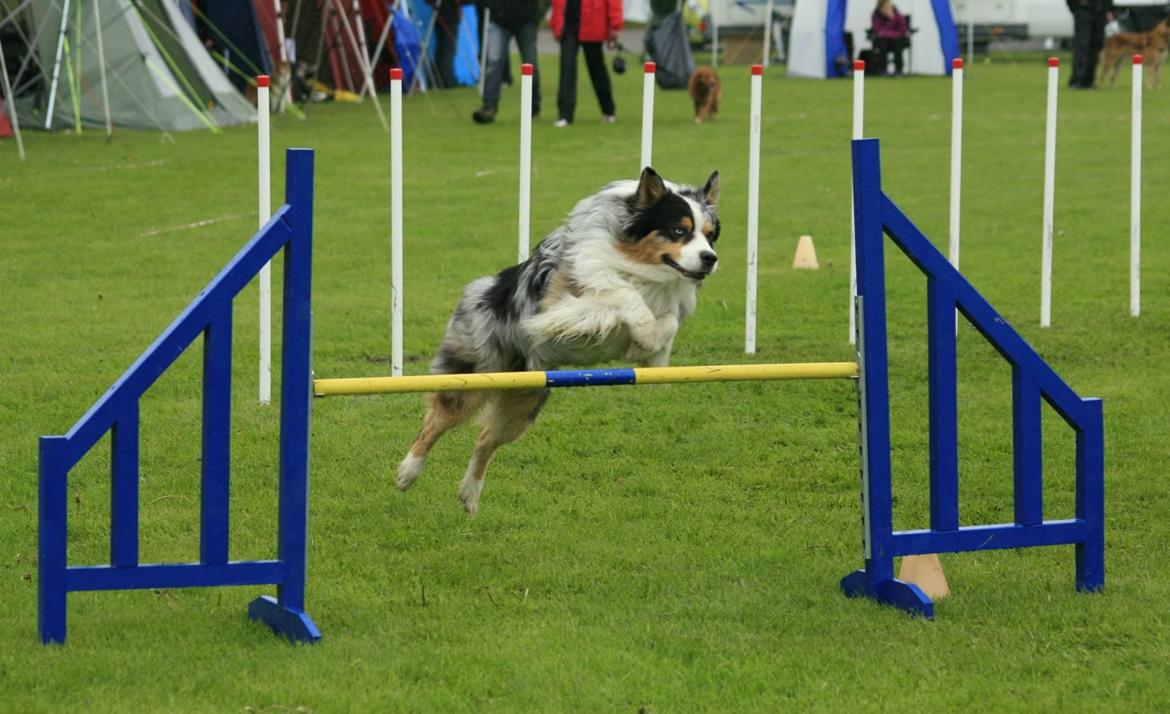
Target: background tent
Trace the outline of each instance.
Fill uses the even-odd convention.
[[[849,75],[851,60],[856,58],[858,52],[871,46],[866,34],[875,5],[868,0],[796,0],[790,36],[788,74],[801,77],[822,78]],[[910,48],[907,52],[907,73],[918,74],[945,75],[951,73],[951,60],[959,56],[958,37],[948,0],[899,0],[896,4],[902,13],[910,16],[912,28],[918,30],[912,35]],[[852,33],[853,53],[850,57],[845,40],[845,33]]]
[[[115,126],[169,130],[212,128],[256,120],[256,111],[228,81],[198,39],[177,5],[169,0],[72,0],[65,18],[65,42],[60,42],[60,29],[66,0],[30,0],[14,21],[21,23],[21,32],[29,39],[23,50],[26,59],[16,71],[14,90],[21,124],[45,127],[50,105],[53,113],[48,126],[104,125],[106,108],[101,88],[104,80],[108,90],[110,119]],[[60,43],[61,60],[55,94],[51,96],[52,76]],[[99,61],[99,35],[104,53],[104,66]],[[101,21],[100,36],[95,18],[95,6]]]
[[[250,84],[245,76],[226,68],[228,62],[251,76],[259,74],[276,75],[274,69],[279,58],[275,27],[275,8],[269,0],[258,0],[251,2],[240,0],[196,0],[196,29],[202,41],[214,51],[231,82],[242,91]]]
[[[477,85],[479,78],[479,50],[480,38],[478,17],[474,4],[464,5],[458,31],[454,68],[457,84],[461,86]],[[410,15],[424,40],[431,25],[433,9],[425,0],[409,0]],[[438,22],[434,24],[427,49],[429,61],[427,71],[436,74],[437,70],[434,60],[438,41],[438,34],[444,31]],[[437,76],[431,76],[432,81],[436,80]],[[453,0],[442,0],[449,3]]]

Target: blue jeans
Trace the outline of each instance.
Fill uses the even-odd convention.
[[[539,113],[541,105],[540,74],[537,62],[536,42],[537,38],[537,23],[530,23],[511,29],[490,21],[488,30],[487,49],[487,61],[483,100],[484,104],[494,108],[498,106],[503,75],[508,63],[508,50],[510,37],[515,36],[522,62],[532,64],[534,68],[532,107],[534,114]]]

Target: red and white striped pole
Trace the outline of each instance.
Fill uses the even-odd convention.
[[[530,244],[530,206],[531,184],[531,133],[532,121],[533,65],[526,63],[521,65],[520,151],[519,202],[519,239],[518,262],[528,260]]]
[[[1059,81],[1059,58],[1051,57],[1048,61],[1048,79],[1045,157],[1044,193],[1042,240],[1042,286],[1040,327],[1048,327],[1051,323],[1051,297],[1054,199],[1057,93]]]
[[[748,207],[747,230],[747,271],[745,337],[745,354],[756,354],[758,241],[760,149],[762,102],[762,83],[763,65],[757,64],[751,67],[751,105],[749,142]]]
[[[1130,314],[1134,317],[1140,316],[1140,260],[1141,238],[1141,157],[1143,62],[1143,55],[1133,55],[1132,94],[1131,174],[1130,249]]]
[[[256,80],[257,89],[258,143],[258,223],[261,228],[271,219],[270,117],[269,75],[259,75]],[[259,401],[263,406],[271,402],[271,351],[272,345],[271,270],[270,262],[261,267],[259,275]]]
[[[849,341],[851,345],[856,343],[856,306],[857,286],[856,229],[853,213],[852,188],[851,190],[850,216],[851,238],[850,242],[849,321]],[[865,61],[856,59],[853,63],[853,112],[852,139],[857,140],[863,138],[864,126],[864,91]]]
[[[656,68],[656,63],[648,60],[644,65],[642,128],[641,162],[639,171],[651,165],[654,104],[654,87]]]
[[[403,200],[402,91],[403,73],[400,68],[392,68],[390,72],[390,91],[391,228],[391,280],[392,344],[391,367],[392,376],[401,376],[403,372]]]

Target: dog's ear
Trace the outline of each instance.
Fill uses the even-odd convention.
[[[717,205],[719,194],[719,173],[716,169],[709,177],[703,188],[704,199],[707,204],[713,206]]]
[[[667,193],[667,189],[660,175],[652,168],[647,166],[642,171],[635,196],[637,204],[640,208],[646,208],[655,204]]]

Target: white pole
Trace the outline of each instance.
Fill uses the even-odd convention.
[[[654,85],[656,69],[656,63],[652,61],[646,61],[644,67],[642,126],[642,139],[640,171],[651,165],[654,103]]]
[[[1057,95],[1059,79],[1059,58],[1051,57],[1048,61],[1048,79],[1044,189],[1042,245],[1042,286],[1040,327],[1048,327],[1051,323],[1051,288],[1052,266],[1055,163]]]
[[[259,226],[263,227],[271,217],[271,177],[270,154],[269,77],[261,74],[257,79],[258,153],[258,210]],[[271,402],[271,346],[272,340],[271,309],[271,263],[266,263],[261,269],[259,277],[259,401],[263,406]]]
[[[962,158],[963,90],[964,64],[962,58],[955,58],[952,63],[952,110],[950,196],[949,255],[950,262],[954,267],[959,268],[960,242],[961,159]]]
[[[354,24],[353,30],[357,36],[359,47],[360,61],[371,81],[363,89],[363,95],[367,91],[372,98],[377,101],[374,84],[372,80],[373,70],[367,41],[365,28],[360,7],[359,0],[352,0],[352,9]],[[279,4],[280,0],[276,0]]]
[[[529,257],[530,235],[531,156],[532,97],[533,64],[523,63],[521,68],[520,146],[519,209],[519,237],[518,262],[523,262]]]
[[[2,45],[0,45],[0,81],[2,79],[3,99],[7,109],[13,129],[14,137],[16,140],[20,161],[24,161],[26,158],[16,110],[13,100],[12,92],[8,77],[6,65],[4,58]]]
[[[104,45],[100,12],[100,0],[93,1],[97,47],[100,83],[103,102],[103,108],[107,134],[107,138],[112,137],[112,122],[110,113],[104,52]]]
[[[1131,249],[1130,264],[1130,314],[1134,317],[1140,316],[1140,260],[1141,238],[1141,158],[1143,57],[1141,55],[1133,55],[1131,165],[1131,210],[1130,245]]]
[[[340,24],[348,40],[352,51],[358,60],[363,74],[363,86],[359,92],[359,96],[364,97],[367,91],[371,97],[380,122],[384,130],[389,130],[385,116],[377,97],[368,57],[359,47],[354,31],[340,4],[341,0],[336,0],[336,17],[340,20]],[[364,28],[363,30],[363,45],[364,43]]]
[[[65,38],[70,0],[64,0],[60,25],[59,36],[51,81],[48,106],[46,114],[44,129],[48,130],[51,128],[61,65],[63,47]]]
[[[403,372],[403,196],[402,191],[403,175],[402,116],[402,85],[403,73],[400,68],[394,68],[390,70],[391,86],[390,98],[391,150],[391,219],[392,345],[391,368],[392,376],[401,376]]]
[[[856,140],[863,138],[864,114],[864,89],[865,61],[856,59],[853,63],[853,115],[852,138]],[[856,227],[854,223],[852,193],[851,188],[850,219],[851,234],[850,247],[850,289],[849,312],[849,344],[856,344],[856,309],[855,300],[857,293],[856,234]]]
[[[760,142],[763,65],[757,64],[751,67],[751,102],[749,152],[747,240],[747,276],[746,299],[745,341],[745,354],[756,354],[757,291],[759,196]]]
[[[773,0],[767,0],[765,7],[765,23],[764,28],[762,65],[766,67],[770,65],[771,44],[771,37],[773,10]]]
[[[950,194],[949,257],[950,263],[957,269],[959,268],[960,246],[961,161],[962,157],[963,93],[964,63],[961,58],[954,58],[952,62],[952,116]],[[958,331],[958,312],[956,308],[955,321],[956,335]]]
[[[488,34],[490,23],[490,7],[485,6],[484,10],[483,21],[481,49],[480,62],[480,72],[478,90],[478,94],[482,99],[486,80],[486,71]]]

